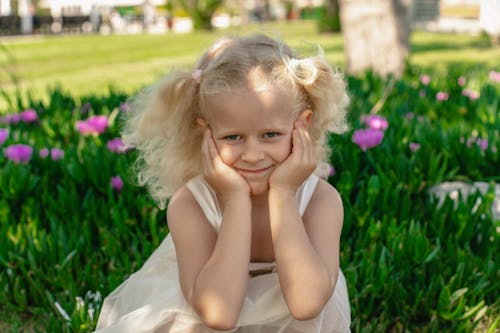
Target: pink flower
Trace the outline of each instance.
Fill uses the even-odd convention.
[[[366,116],[362,116],[362,122],[370,128],[376,130],[383,130],[387,129],[388,125],[388,121],[383,117],[378,115],[370,115]]]
[[[382,131],[369,128],[367,129],[361,129],[354,132],[352,139],[352,141],[360,147],[364,152],[368,149],[372,148],[380,144],[383,138],[384,134]]]
[[[413,112],[409,112],[406,114],[406,118],[409,120],[413,120],[414,118],[415,117]]]
[[[427,85],[430,83],[430,79],[431,79],[429,75],[425,74],[424,74],[420,76],[420,80],[422,84]]]
[[[38,120],[38,116],[35,110],[33,109],[28,109],[24,111],[19,115],[24,123],[32,123]]]
[[[30,146],[22,144],[14,144],[16,145],[11,145],[4,149],[4,154],[8,159],[13,161],[17,163],[21,162],[27,164],[31,158],[32,153],[34,149]]]
[[[412,151],[416,151],[420,149],[421,145],[419,143],[411,142],[409,145],[410,150]]]
[[[458,79],[458,83],[460,86],[464,86],[466,82],[466,80],[464,76],[460,76]]]
[[[2,145],[7,139],[9,135],[9,131],[8,129],[0,128],[0,145]]]
[[[120,176],[119,175],[111,177],[110,183],[112,188],[116,191],[119,192],[122,190],[123,186],[123,182]]]
[[[439,101],[443,101],[448,100],[449,96],[448,93],[444,92],[438,92],[436,95],[436,99]]]
[[[464,89],[462,92],[463,95],[467,97],[469,97],[470,100],[476,100],[480,97],[480,93],[476,91],[469,89]]]
[[[419,93],[419,97],[423,98],[424,97],[426,96],[426,92],[424,90],[420,90]]]
[[[96,135],[101,134],[107,128],[108,124],[108,120],[106,116],[100,115],[102,116],[95,116],[91,117],[84,121],[77,121],[76,126],[79,132],[83,135],[91,135],[89,134]]]
[[[51,158],[53,161],[60,160],[64,157],[64,151],[58,148],[52,148],[50,152]]]
[[[47,148],[42,148],[39,152],[39,156],[43,159],[45,159],[49,154],[49,149]]]
[[[489,74],[489,79],[494,82],[499,83],[500,83],[500,72],[492,71],[490,71]]]
[[[107,143],[107,147],[109,151],[116,153],[124,153],[127,151],[126,147],[123,142],[121,138],[116,138],[109,140]]]

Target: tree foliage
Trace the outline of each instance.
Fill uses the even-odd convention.
[[[212,28],[211,20],[215,12],[222,4],[224,0],[177,0],[179,4],[189,15],[192,18],[195,31],[196,30],[211,30]]]

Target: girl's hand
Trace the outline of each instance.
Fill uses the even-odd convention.
[[[292,135],[292,152],[285,161],[274,170],[270,177],[269,182],[270,189],[276,189],[288,191],[294,195],[297,190],[300,186],[314,171],[317,163],[313,146],[312,141],[301,120],[296,121]]]
[[[243,195],[250,196],[250,187],[244,178],[235,170],[226,164],[221,158],[218,152],[210,130],[207,126],[205,130],[202,146],[202,158],[203,174],[204,178],[216,192],[223,204],[231,199]]]

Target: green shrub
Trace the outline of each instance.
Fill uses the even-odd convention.
[[[419,332],[450,332],[495,331],[499,325],[500,261],[499,221],[493,220],[490,208],[494,195],[492,189],[485,195],[470,196],[456,207],[450,199],[440,206],[429,197],[428,190],[434,184],[448,180],[499,182],[500,146],[499,83],[491,79],[487,70],[455,68],[428,76],[421,68],[410,66],[404,78],[397,81],[379,113],[389,123],[380,144],[364,151],[352,142],[353,133],[366,126],[363,119],[384,93],[389,82],[368,72],[363,77],[347,77],[352,101],[350,119],[352,130],[345,135],[329,137],[333,150],[331,161],[336,171],[328,180],[338,188],[344,200],[345,218],[341,246],[341,266],[348,282],[354,332],[412,331]],[[136,152],[115,153],[108,148],[108,142],[119,135],[119,114],[127,111],[125,94],[112,90],[102,96],[90,95],[75,99],[56,87],[46,103],[32,99],[25,105],[19,101],[19,111],[32,108],[37,112],[39,120],[32,123],[0,124],[0,128],[9,128],[9,134],[0,151],[0,312],[11,314],[13,331],[26,316],[37,318],[36,326],[47,332],[90,332],[94,328],[103,298],[142,265],[168,232],[164,211],[158,210],[143,189],[134,186],[130,168]],[[76,123],[100,115],[106,116],[108,126],[101,134],[83,135],[77,129]],[[20,143],[33,146],[33,154],[28,163],[16,163],[6,158],[6,147]],[[43,148],[57,148],[65,151],[62,159],[43,158]],[[121,176],[124,188],[117,190],[111,184],[111,177]],[[475,206],[478,198],[482,205]]]

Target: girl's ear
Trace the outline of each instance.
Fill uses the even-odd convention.
[[[308,128],[313,116],[313,112],[311,109],[307,109],[303,111],[302,111],[297,120],[298,121],[305,127],[303,128]]]
[[[199,117],[196,120],[196,121],[199,127],[203,128],[201,129],[206,129],[208,126],[208,124],[203,118]]]

